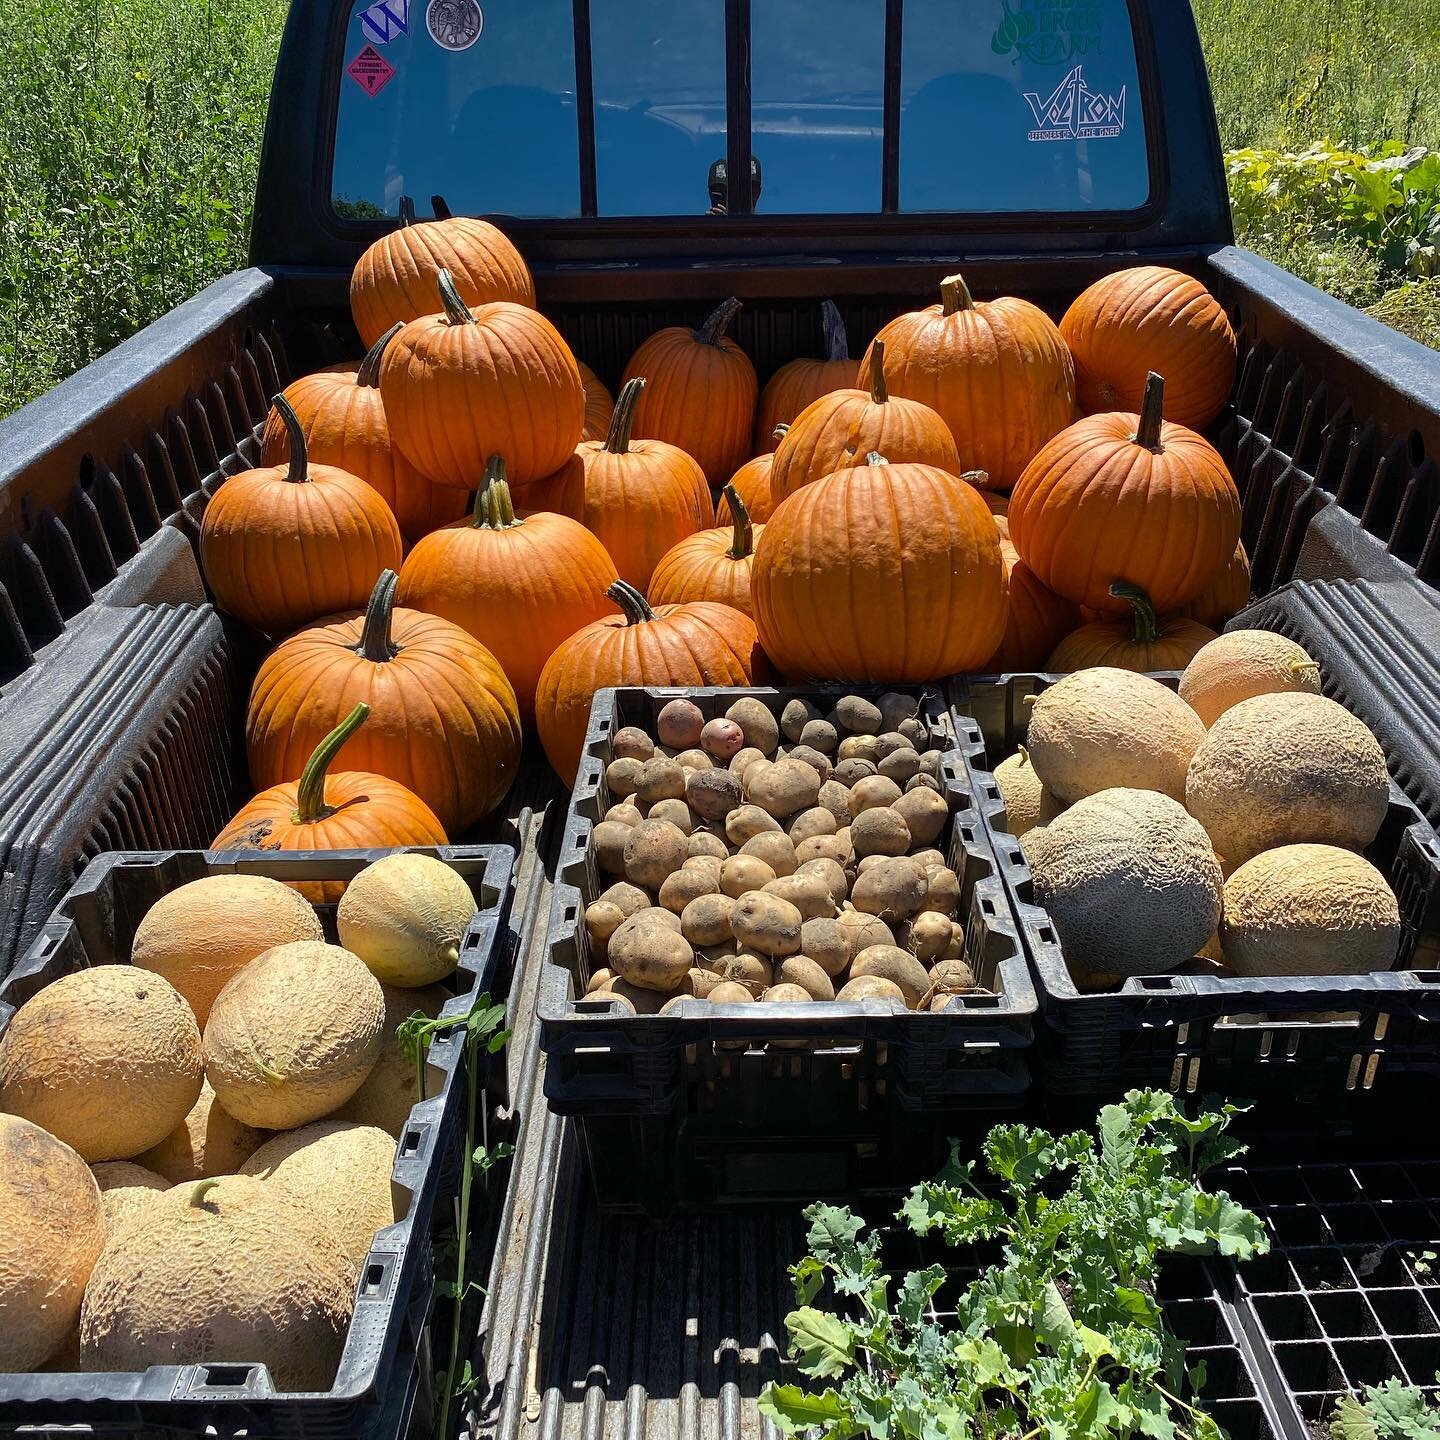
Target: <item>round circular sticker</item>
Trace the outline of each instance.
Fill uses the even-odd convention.
[[[440,47],[453,52],[465,51],[474,44],[483,30],[484,16],[477,0],[429,0],[426,12],[426,26],[431,37]]]

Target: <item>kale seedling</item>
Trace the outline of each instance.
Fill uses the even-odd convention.
[[[1330,1428],[1331,1440],[1440,1440],[1440,1405],[1429,1401],[1418,1388],[1403,1385],[1393,1378],[1378,1385],[1364,1387],[1363,1399],[1358,1400],[1348,1394],[1339,1401]]]

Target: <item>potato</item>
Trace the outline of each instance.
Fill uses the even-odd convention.
[[[595,990],[608,989],[612,982],[619,978],[617,973],[607,967],[594,971],[585,987],[587,994]]]
[[[857,876],[850,898],[856,910],[878,916],[887,921],[897,921],[918,913],[924,905],[928,889],[926,873],[909,858],[888,858]]]
[[[625,839],[623,852],[625,876],[629,881],[656,892],[668,875],[679,869],[688,855],[688,837],[678,828],[666,820],[647,820],[623,832]]]
[[[835,726],[825,719],[814,719],[807,723],[798,740],[799,745],[808,747],[826,755],[832,754],[837,750],[840,738]]]
[[[833,780],[822,783],[817,796],[817,803],[819,807],[829,810],[840,827],[848,826],[851,818],[849,790],[846,786]]]
[[[688,857],[682,867],[682,871],[695,871],[713,878],[717,891],[724,860],[728,854],[724,856],[705,855]]]
[[[947,862],[945,856],[940,850],[933,848],[927,848],[912,852],[910,858],[927,870],[932,865],[944,866]]]
[[[690,902],[702,896],[715,896],[719,890],[718,873],[712,875],[683,865],[682,868],[668,876],[660,888],[658,899],[661,907],[673,913],[682,915]]]
[[[918,715],[919,701],[917,696],[896,692],[886,692],[877,702],[882,718],[881,730],[886,731],[899,731],[902,721]]]
[[[697,748],[690,748],[679,753],[675,758],[677,763],[686,771],[702,771],[711,769],[713,764],[712,759],[704,750]]]
[[[818,772],[802,760],[786,758],[773,763],[753,766],[745,777],[745,798],[779,820],[815,805],[822,782]]]
[[[879,762],[878,770],[881,775],[894,781],[903,788],[908,781],[920,772],[921,766],[920,756],[914,749],[907,746],[888,755]]]
[[[737,941],[742,946],[773,957],[799,952],[803,916],[795,905],[776,896],[757,891],[745,894],[736,903],[731,916],[731,927]]]
[[[735,982],[722,982],[711,990],[707,998],[713,1004],[753,1003],[756,997],[750,990]]]
[[[901,989],[908,1008],[915,1009],[930,988],[929,976],[925,967],[910,953],[895,946],[873,945],[861,951],[852,963],[851,978],[859,978],[870,975],[890,980]]]
[[[811,1003],[815,998],[803,987],[797,983],[786,983],[769,987],[760,998],[762,1002],[775,1003]],[[773,1046],[785,1046],[795,1043],[805,1043],[801,1040],[796,1042],[772,1040],[767,1043]]]
[[[701,999],[705,999],[721,981],[719,976],[709,969],[692,968],[688,976],[689,985],[695,997]]]
[[[809,702],[803,699],[797,698],[787,702],[781,714],[780,727],[786,738],[793,743],[799,743],[805,727],[809,722],[822,719],[819,711]]]
[[[630,797],[623,801],[611,806],[605,813],[603,819],[610,822],[623,824],[628,827],[637,824],[647,816]]]
[[[779,742],[779,726],[776,717],[764,703],[754,698],[743,698],[733,703],[727,710],[725,717],[738,725],[743,732],[746,745],[760,750],[765,757],[774,754]]]
[[[707,722],[702,731],[700,743],[703,751],[720,762],[728,762],[743,749],[745,744],[744,733],[735,722],[722,718],[716,718]]]
[[[891,807],[901,796],[902,792],[896,783],[884,776],[876,775],[859,781],[849,790],[849,801],[852,818],[870,809]]]
[[[671,799],[660,800],[650,807],[647,818],[652,821],[663,820],[675,825],[687,838],[693,832],[695,817],[684,799]]]
[[[596,901],[587,907],[584,916],[585,929],[594,956],[604,958],[610,938],[627,917],[618,906],[608,902]]]
[[[722,860],[730,855],[729,849],[724,840],[708,829],[697,829],[690,835],[688,843],[688,858],[713,858]]]
[[[873,766],[878,764],[879,756],[878,740],[873,734],[850,735],[842,740],[837,748],[837,760],[842,763],[853,759],[862,761]]]
[[[930,966],[930,980],[935,987],[952,993],[973,990],[978,988],[974,974],[969,964],[962,959],[947,959]]]
[[[643,923],[639,917],[633,917],[621,926],[611,938],[608,956],[611,965],[629,984],[653,991],[672,992],[691,968],[694,958],[692,947],[681,934],[660,923]]]
[[[886,758],[900,750],[913,749],[908,739],[902,733],[891,731],[877,735],[877,765],[882,763]]]
[[[906,853],[911,847],[911,834],[903,816],[894,808],[873,808],[862,811],[851,824],[851,842],[857,856],[863,858],[876,855],[898,856]]]
[[[651,906],[651,898],[643,889],[625,881],[619,881],[609,887],[597,897],[597,903],[603,902],[615,905],[626,918]]]
[[[638,1014],[635,1005],[628,999],[621,995],[610,990],[600,990],[592,992],[588,992],[583,998],[587,1004],[596,1003],[601,1003],[613,1006],[625,1013],[632,1015]]]
[[[775,871],[764,861],[755,855],[738,855],[727,858],[722,867],[720,884],[721,892],[737,899],[748,892],[760,890],[763,885],[776,878]]]
[[[835,712],[841,725],[854,735],[875,735],[879,730],[884,719],[882,710],[872,701],[856,695],[846,695],[836,703]]]
[[[837,994],[837,1001],[856,1001],[871,999],[892,1001],[902,1006],[906,1004],[904,991],[892,981],[877,975],[868,975],[850,979]]]
[[[732,952],[707,960],[703,968],[718,977],[721,983],[741,984],[752,996],[760,993],[772,983],[773,969],[771,959],[751,951]]]
[[[923,771],[911,777],[905,784],[904,789],[907,794],[917,789],[924,789],[939,793],[943,790],[942,783],[934,776]]]
[[[637,928],[642,928],[649,925],[658,925],[675,933],[680,933],[680,920],[678,916],[662,907],[648,906],[627,917],[626,925]]]
[[[631,758],[646,761],[655,755],[655,745],[652,739],[644,730],[637,727],[624,727],[614,733],[611,739],[611,748],[614,756],[618,758]]]
[[[733,845],[742,846],[755,836],[766,833],[782,833],[782,828],[778,821],[757,805],[745,804],[731,811],[725,818],[725,829],[727,837]]]
[[[651,1015],[658,1014],[667,1000],[675,995],[675,990],[660,991],[647,987],[636,985],[621,978],[612,983],[611,992],[625,999],[633,1008],[636,1014]]]
[[[797,867],[797,859],[793,843],[782,833],[767,833],[754,836],[741,847],[740,855],[753,856],[768,864],[777,877],[792,874]]]
[[[948,917],[934,912],[923,912],[905,925],[897,936],[898,943],[926,965],[933,965],[942,958],[949,947],[952,931],[952,924]]]
[[[806,920],[802,926],[800,953],[813,962],[829,976],[838,976],[849,966],[850,954],[845,933],[834,919]]]
[[[856,868],[857,875],[862,874],[878,865],[881,861],[892,857],[879,854],[873,854],[859,859]]]
[[[833,777],[833,766],[829,757],[812,747],[798,745],[791,748],[785,758],[805,763],[815,770],[822,784]]]
[[[966,951],[964,926],[959,921],[952,921],[952,934],[950,943],[940,963],[944,964],[949,962],[963,959]]]
[[[860,781],[878,773],[876,765],[868,760],[852,757],[839,762],[834,771],[834,779],[848,788],[852,787]]]
[[[676,1014],[680,1006],[687,1001],[695,1001],[698,997],[688,992],[681,990],[666,1000],[657,1013],[662,1016]]]
[[[806,992],[807,998],[819,1001],[827,1001],[835,999],[835,992],[829,974],[817,963],[801,954],[787,957],[774,969],[774,983],[778,985],[796,985]]]
[[[918,847],[928,847],[941,836],[949,816],[949,807],[943,795],[928,789],[915,789],[902,794],[891,806],[891,810],[905,821],[913,844]]]
[[[703,713],[693,702],[681,697],[668,702],[660,711],[657,719],[656,732],[662,744],[681,750],[698,744],[705,721]]]
[[[854,862],[854,854],[848,836],[848,826],[843,834],[839,832],[832,836],[813,836],[801,842],[796,847],[797,866],[818,859],[829,859],[843,867]]]
[[[781,876],[765,885],[761,892],[776,895],[794,905],[804,920],[834,917],[839,907],[832,898],[828,885],[822,877],[812,874],[805,876],[792,874]]]
[[[696,948],[721,945],[732,939],[731,917],[736,901],[729,896],[711,892],[695,897],[681,912],[681,930],[687,941]]]
[[[848,895],[849,882],[844,869],[839,863],[832,859],[823,857],[809,859],[798,865],[795,873],[796,877],[811,875],[817,876],[822,879],[837,909],[844,903]]]
[[[590,845],[599,868],[607,874],[623,876],[627,874],[625,855],[626,846],[635,827],[612,821],[604,820],[595,825],[591,832]]]
[[[722,821],[741,804],[742,788],[739,778],[727,770],[708,768],[688,771],[686,776],[685,795],[689,807],[706,820]]]
[[[743,781],[751,765],[766,758],[757,748],[746,746],[736,753],[731,759],[728,767],[731,773],[737,775]]]
[[[658,756],[644,763],[638,779],[636,793],[640,801],[651,806],[662,799],[681,798],[685,795],[685,773],[678,761],[662,756]]]
[[[927,890],[921,910],[934,912],[953,918],[958,912],[962,896],[961,882],[955,872],[947,866],[924,866]]]
[[[921,753],[921,772],[937,779],[941,778],[944,755],[940,749],[932,749]]]
[[[926,723],[917,717],[909,717],[896,726],[891,727],[894,733],[898,733],[905,737],[917,752],[921,752],[930,747],[932,739],[930,730]]]
[[[624,797],[634,794],[637,789],[645,763],[633,757],[620,757],[610,761],[606,768],[605,779],[610,794],[619,797]]]
[[[787,832],[793,843],[797,845],[803,840],[819,835],[833,835],[839,827],[836,819],[833,814],[822,806],[818,805],[802,812],[791,820]]]

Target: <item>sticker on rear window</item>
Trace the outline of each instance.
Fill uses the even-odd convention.
[[[361,12],[358,18],[365,39],[373,44],[383,45],[400,36],[408,34],[411,0],[380,0],[380,2]]]
[[[1090,89],[1083,76],[1083,67],[1077,65],[1047,97],[1034,92],[1025,92],[1025,98],[1033,113],[1035,125],[1027,134],[1030,141],[1058,141],[1112,138],[1122,135],[1125,125],[1126,88],[1122,86],[1117,94],[1107,95]]]
[[[1003,15],[991,41],[993,53],[1003,55],[1015,51],[1014,64],[1023,60],[1043,64],[1059,64],[1082,55],[1099,53],[1102,18],[1100,0],[1002,0]]]
[[[395,67],[368,44],[347,66],[347,73],[371,99],[379,94],[396,74]]]
[[[478,40],[484,25],[484,14],[476,0],[428,0],[426,15],[427,30],[437,45],[449,51],[456,52],[467,50]]]

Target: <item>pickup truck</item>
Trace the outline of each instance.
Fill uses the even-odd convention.
[[[258,642],[208,606],[195,548],[205,503],[227,476],[254,465],[270,397],[296,376],[360,353],[346,295],[352,264],[408,203],[493,219],[531,262],[539,306],[612,389],[637,343],[663,325],[697,322],[723,296],[744,301],[734,333],[764,378],[791,357],[821,353],[820,300],[834,299],[857,349],[892,315],[933,299],[939,277],[962,267],[976,295],[1021,294],[1058,316],[1083,286],[1117,267],[1156,262],[1193,272],[1225,303],[1240,339],[1237,387],[1212,434],[1239,484],[1259,622],[1305,636],[1332,686],[1374,728],[1410,796],[1440,821],[1440,357],[1234,245],[1218,135],[1196,23],[1182,0],[615,0],[293,0],[280,52],[255,204],[250,267],[223,279],[0,425],[0,975],[86,860],[102,850],[204,846],[230,815],[244,779],[238,720]],[[517,966],[510,1100],[527,1117],[482,1327],[481,1427],[501,1434],[758,1434],[754,1395],[774,1373],[794,1215],[658,1228],[593,1213],[568,1125],[538,1106],[530,965]],[[547,805],[558,797],[533,757],[508,806],[523,845],[513,927],[539,947],[549,906]],[[619,1265],[627,1279],[611,1293],[596,1286]]]

